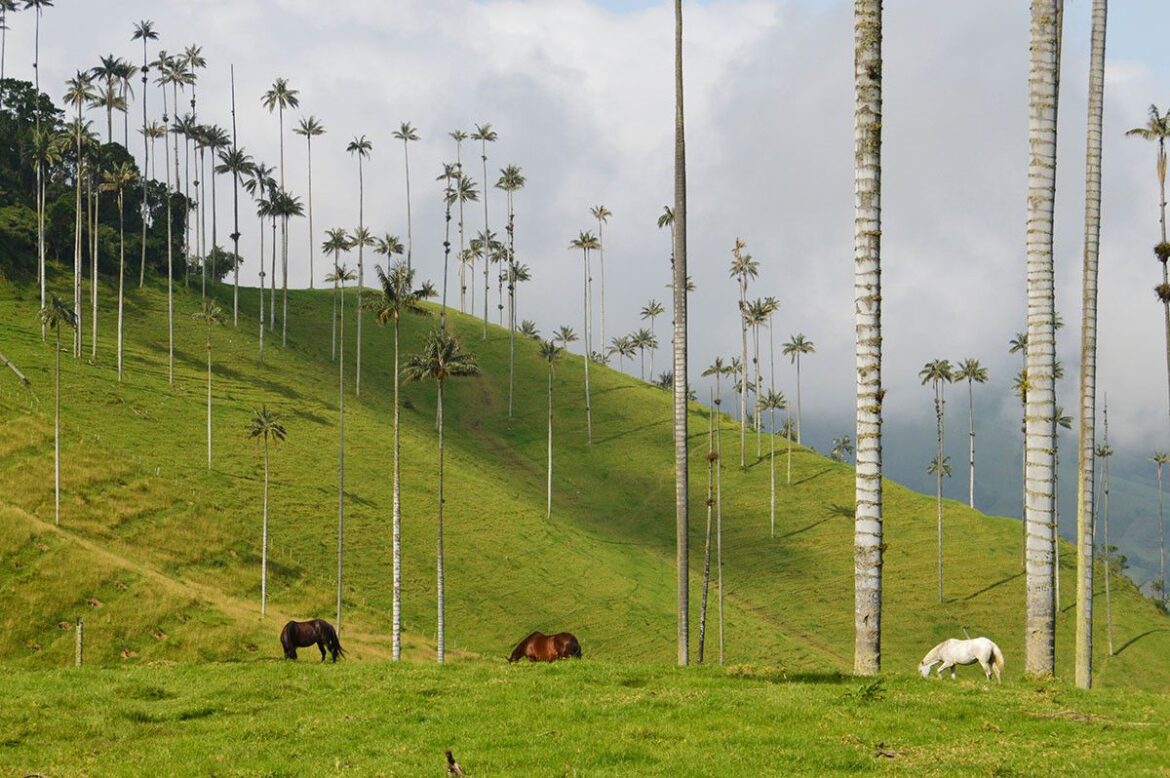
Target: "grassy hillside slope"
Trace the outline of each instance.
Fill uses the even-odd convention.
[[[200,305],[195,284],[176,294],[176,380],[167,386],[165,291],[159,284],[127,295],[127,365],[120,385],[114,370],[113,293],[104,287],[98,362],[81,361],[62,355],[63,484],[61,528],[53,527],[52,450],[52,347],[41,344],[34,288],[0,284],[0,349],[29,375],[36,396],[0,375],[0,594],[0,659],[34,665],[62,666],[72,659],[71,621],[86,616],[89,661],[103,663],[272,657],[285,618],[333,617],[337,566],[337,370],[329,355],[331,296],[323,291],[290,293],[289,348],[269,332],[265,364],[257,360],[256,290],[243,290],[240,326],[214,331],[215,460],[206,469],[204,330],[189,317]],[[493,326],[484,341],[477,320],[454,313],[451,320],[465,347],[479,356],[484,375],[450,382],[447,394],[446,548],[448,650],[456,656],[500,656],[531,629],[574,631],[591,659],[670,662],[674,656],[673,495],[669,396],[613,369],[593,368],[594,445],[585,445],[581,357],[557,364],[553,518],[544,519],[545,373],[532,341],[517,339],[516,416],[507,419],[507,334]],[[797,448],[789,486],[778,461],[779,513],[775,540],[768,538],[768,460],[754,457],[745,473],[738,469],[738,434],[725,423],[722,437],[727,661],[777,663],[793,671],[850,669],[852,638],[852,469]],[[1022,667],[1023,607],[1020,524],[946,502],[946,603],[936,603],[934,499],[887,483],[884,668],[909,671],[930,646],[949,635],[988,634],[1005,648],[1010,677]],[[347,325],[345,613],[342,636],[355,658],[383,658],[389,654],[391,405],[389,332],[365,319],[361,398],[353,397],[353,319]],[[434,631],[435,391],[427,384],[403,387],[404,611],[408,659],[429,659]],[[1113,578],[1117,657],[1098,660],[1101,684],[1170,688],[1170,669],[1158,660],[1170,647],[1170,622],[1121,577]],[[259,620],[260,453],[244,432],[252,410],[264,403],[283,415],[290,437],[273,451],[269,616]],[[692,417],[692,636],[696,637],[705,507],[707,415],[696,405]],[[1067,549],[1057,655],[1060,674],[1072,674],[1071,548]],[[403,352],[415,351],[433,320],[417,316],[403,321]],[[707,658],[718,656],[714,600],[708,631]],[[214,292],[230,314],[230,287]],[[1099,620],[1097,645],[1104,649],[1104,619]]]

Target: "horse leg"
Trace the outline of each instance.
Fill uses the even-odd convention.
[[[321,654],[321,661],[323,664],[326,660],[326,651],[325,644],[324,640],[318,640],[317,645]]]

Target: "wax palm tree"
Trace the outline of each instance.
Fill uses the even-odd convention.
[[[741,329],[742,353],[740,362],[742,373],[742,384],[748,384],[748,336],[749,312],[747,296],[748,281],[758,276],[759,264],[750,254],[743,252],[747,245],[742,239],[737,238],[731,252],[733,257],[730,269],[730,276],[737,280],[740,294],[739,305],[739,316]],[[746,431],[748,423],[746,400],[746,392],[740,392],[741,439],[740,444],[740,467],[746,467]]]
[[[358,248],[359,262],[360,269],[364,248],[376,246],[376,239],[366,227],[358,227],[351,232],[351,246]],[[365,309],[362,301],[363,289],[361,280],[362,274],[359,269],[358,277],[358,295],[359,303],[355,314],[358,323],[356,328],[357,336],[356,353],[360,358],[361,350],[361,311]],[[357,363],[357,370],[355,376],[355,396],[360,396],[360,359]]]
[[[796,366],[797,375],[796,430],[796,442],[801,445],[801,420],[802,416],[801,407],[801,357],[805,355],[815,353],[815,344],[802,333],[798,333],[790,337],[789,341],[783,345],[782,353],[790,357],[790,361]]]
[[[354,237],[362,236],[362,242],[354,242],[358,249],[357,303],[359,312],[362,306],[362,291],[364,283],[364,247],[369,244],[364,241],[370,237],[364,226],[364,185],[363,160],[369,157],[372,149],[372,142],[363,135],[353,139],[347,146],[346,150],[355,156],[358,162],[359,182],[359,225]],[[362,317],[358,314],[356,328],[357,337],[356,352],[356,368],[355,395],[360,397],[361,358],[362,336]]]
[[[645,364],[645,353],[647,349],[650,349],[652,356],[658,344],[656,336],[649,330],[645,328],[641,328],[629,336],[632,344],[638,351],[640,355],[640,376],[643,381],[646,381]],[[653,373],[653,368],[651,364],[651,376]]]
[[[148,205],[147,200],[148,182],[146,173],[150,163],[150,139],[147,132],[148,121],[147,106],[147,91],[149,64],[147,46],[149,41],[158,39],[158,34],[154,28],[154,23],[149,20],[142,20],[133,25],[132,41],[141,39],[143,47],[143,55],[142,66],[140,70],[143,93],[142,98],[143,123],[142,128],[143,139],[142,196],[142,204],[143,222],[142,227],[140,269],[139,287],[144,286],[145,268]]]
[[[99,56],[99,64],[91,68],[90,73],[92,77],[104,82],[104,88],[98,93],[92,101],[96,107],[104,108],[107,114],[107,143],[112,143],[112,114],[115,109],[125,109],[125,102],[117,92],[116,87],[120,59],[114,54]]]
[[[342,609],[343,557],[344,529],[345,450],[344,364],[344,290],[346,282],[356,279],[354,273],[344,266],[335,266],[334,272],[326,277],[326,281],[333,281],[340,286],[339,343],[338,373],[339,379],[339,461],[338,520],[338,564],[337,587],[337,613],[338,631],[340,632]]]
[[[445,657],[445,620],[443,530],[443,458],[444,454],[443,437],[443,390],[445,381],[449,378],[477,375],[479,370],[474,356],[462,350],[456,339],[440,326],[430,334],[423,346],[423,352],[409,356],[402,375],[409,383],[433,378],[437,386],[438,446],[437,529],[437,661],[443,664]]]
[[[282,307],[282,347],[287,346],[287,316],[288,312],[287,265],[287,225],[290,218],[304,216],[304,209],[300,199],[281,189],[274,193],[272,199],[273,214],[279,218],[284,228],[282,247],[282,264],[285,270],[282,274],[283,284]]]
[[[838,438],[834,438],[832,442],[832,448],[830,454],[831,459],[838,462],[847,462],[849,456],[853,453],[854,449],[852,441],[849,435],[845,435]]]
[[[646,305],[640,310],[640,318],[644,321],[648,319],[650,322],[650,331],[656,342],[656,333],[655,322],[657,317],[664,314],[665,310],[661,302],[651,298]],[[652,375],[654,371],[654,355],[656,348],[656,343],[655,347],[651,349],[650,360],[650,371]]]
[[[605,205],[596,205],[589,210],[591,214],[598,222],[598,239],[600,246],[599,253],[601,294],[600,307],[600,342],[605,344],[605,289],[604,266],[604,225],[613,214]]]
[[[752,330],[753,346],[753,360],[756,376],[754,389],[757,399],[754,409],[754,424],[757,434],[757,459],[762,455],[762,409],[760,401],[764,395],[760,349],[760,329],[768,320],[771,314],[770,307],[761,297],[749,302],[748,309],[748,323]]]
[[[124,108],[122,109],[123,117],[123,147],[129,152],[129,126],[128,109],[129,101],[133,96],[133,79],[139,72],[139,68],[130,61],[124,59],[120,59],[116,70],[117,84]]]
[[[1156,451],[1150,459],[1155,465],[1158,490],[1159,512],[1158,524],[1159,528],[1159,538],[1160,560],[1158,586],[1155,587],[1162,601],[1166,601],[1166,558],[1165,535],[1165,524],[1163,492],[1163,475],[1164,467],[1170,460],[1170,453],[1163,451]]]
[[[326,280],[332,283],[334,288],[332,319],[331,352],[331,361],[336,361],[338,340],[337,335],[338,313],[340,253],[343,251],[348,252],[352,245],[348,234],[343,228],[334,228],[326,231],[327,240],[322,244],[322,250],[326,253],[332,253],[334,258],[334,271]]]
[[[206,125],[204,129],[202,141],[204,146],[212,152],[211,184],[211,217],[212,221],[210,258],[211,264],[211,278],[213,282],[220,280],[216,264],[217,251],[219,247],[218,241],[217,220],[216,174],[221,172],[219,168],[215,163],[217,156],[226,148],[233,144],[225,129],[216,125]]]
[[[945,385],[954,381],[954,375],[952,367],[948,360],[931,360],[918,372],[922,385],[930,384],[934,397],[934,406],[936,418],[937,447],[936,462],[944,461],[944,433]],[[943,603],[942,518],[942,469],[936,469],[936,496],[938,519],[938,559],[939,581],[939,603]]]
[[[1033,0],[1032,11],[1029,105],[1030,109],[1027,226],[1028,349],[1026,509],[1026,626],[1025,669],[1030,675],[1045,676],[1054,674],[1054,535],[1053,518],[1054,355],[1053,216],[1057,134],[1056,123],[1063,0]]]
[[[462,144],[469,136],[463,131],[457,130],[449,133],[450,137],[456,141],[456,161],[454,165],[454,171],[458,176],[463,177],[462,157],[461,152]],[[458,204],[459,221],[458,226],[460,239],[458,259],[462,262],[465,249],[464,234],[464,199],[459,199]],[[464,285],[462,281],[463,277],[463,266],[461,263],[460,267],[461,289],[461,312],[467,312],[463,307],[463,299]]]
[[[276,190],[276,183],[272,176],[274,169],[262,162],[255,162],[250,172],[250,176],[244,183],[245,190],[256,199],[259,231],[259,323],[260,327],[259,356],[262,362],[264,357],[264,332],[265,328],[264,311],[264,281],[265,277],[264,264],[264,235],[265,231],[264,220],[271,214],[271,203],[267,198],[268,194]]]
[[[535,339],[539,339],[539,330],[535,322],[526,319],[521,322],[519,329],[520,333],[526,337]]]
[[[212,331],[214,325],[223,325],[223,310],[213,301],[204,298],[201,310],[192,314],[192,318],[206,325],[207,330],[206,339],[207,361],[207,463],[209,472],[212,466]]]
[[[233,200],[234,225],[231,237],[233,241],[233,251],[238,259],[239,255],[238,192],[239,181],[246,180],[253,172],[256,163],[243,147],[237,147],[233,144],[232,149],[219,151],[220,164],[214,170],[220,174],[231,173],[234,185]],[[239,294],[239,264],[237,260],[234,270],[233,289],[233,326],[238,326]]]
[[[683,99],[682,0],[675,0],[675,138],[674,171],[674,219],[673,240],[675,261],[673,270],[674,330],[673,336],[675,489],[676,517],[676,567],[678,594],[678,662],[680,666],[688,665],[689,656],[688,496],[688,451],[687,428],[688,375],[687,366],[687,294],[688,288],[686,241],[686,166]]]
[[[1078,444],[1078,505],[1076,643],[1076,682],[1079,688],[1090,688],[1092,680],[1092,642],[1093,606],[1095,438],[1097,281],[1100,228],[1102,141],[1103,129],[1104,72],[1107,0],[1093,0],[1092,18],[1086,177],[1086,194],[1081,371],[1081,413]]]
[[[501,176],[495,186],[506,193],[507,217],[507,225],[506,230],[508,238],[507,257],[508,266],[507,271],[508,282],[510,339],[509,346],[509,393],[508,416],[512,418],[515,375],[515,358],[516,304],[515,296],[517,277],[517,267],[515,257],[515,228],[514,194],[526,186],[526,179],[518,165],[509,165],[501,170]]]
[[[175,76],[172,59],[164,50],[160,50],[154,66],[158,72],[155,83],[161,87],[163,106],[162,124],[164,153],[165,197],[164,205],[166,226],[168,338],[168,383],[173,386],[174,378],[173,273],[172,203],[171,198],[170,163],[170,151],[166,141],[166,135],[169,131],[169,117],[167,108],[166,87],[174,82]]]
[[[882,26],[882,0],[856,0],[854,17],[855,31],[855,237],[856,399],[857,464],[855,470],[855,608],[854,674],[875,676],[880,670],[883,536],[882,513],[881,405],[884,394],[881,382],[881,295],[880,272],[881,226]]]
[[[612,338],[608,351],[611,356],[617,356],[619,360],[619,369],[624,370],[624,360],[628,358],[632,359],[638,349],[633,345],[632,336],[626,335]]]
[[[392,660],[399,661],[401,654],[401,518],[400,439],[399,362],[399,325],[403,313],[423,314],[427,311],[422,304],[423,294],[413,287],[414,272],[408,265],[398,262],[391,265],[389,274],[383,272],[380,266],[375,267],[381,289],[380,293],[366,303],[381,326],[393,322],[393,424],[392,521],[393,590],[392,599]],[[400,243],[398,252],[387,252],[388,264],[392,253],[401,253]]]
[[[716,413],[713,406],[708,416],[708,451],[706,456],[708,481],[706,493],[706,520],[704,537],[703,570],[699,616],[699,633],[697,647],[697,661],[700,665],[704,663],[708,598],[710,582],[713,508],[715,503],[714,482],[714,472],[717,460],[714,442],[714,421]],[[714,393],[709,396],[713,405]]]
[[[584,308],[584,336],[585,392],[585,406],[587,426],[587,440],[590,445],[592,441],[591,410],[589,379],[589,365],[591,354],[590,322],[591,318],[589,255],[590,250],[598,249],[600,245],[596,237],[589,232],[581,232],[569,245],[570,250],[581,250],[583,258],[584,282],[583,286]]]
[[[63,159],[63,150],[68,138],[59,134],[50,127],[35,128],[30,137],[29,150],[29,157],[36,171],[36,192],[38,244],[38,275],[41,290],[42,308],[46,306],[46,242],[45,238],[46,224],[46,188],[44,180],[46,170]]]
[[[969,406],[969,507],[974,508],[975,447],[975,434],[973,418],[973,384],[978,383],[982,384],[988,382],[989,374],[987,368],[983,367],[978,359],[968,358],[956,363],[952,377],[952,381],[956,383],[964,381],[968,382]]]
[[[279,133],[279,184],[282,191],[286,188],[285,173],[286,168],[284,156],[283,113],[286,108],[299,108],[299,91],[290,88],[287,79],[278,77],[270,88],[262,97],[262,104],[271,114],[274,110],[278,113]],[[282,285],[284,290],[284,304],[287,312],[287,219],[282,219],[281,224],[282,269],[283,275]],[[282,346],[284,342],[282,333]]]
[[[125,246],[124,223],[124,190],[138,180],[138,174],[130,161],[124,161],[112,170],[105,171],[100,189],[104,191],[116,191],[119,219],[119,262],[118,307],[117,364],[118,381],[121,382],[123,370],[123,336]]]
[[[570,326],[561,326],[553,336],[553,340],[560,343],[562,347],[567,349],[569,343],[576,342],[579,338]]]
[[[191,198],[190,153],[191,140],[196,134],[198,126],[192,114],[186,114],[181,117],[177,117],[171,126],[171,132],[176,140],[175,154],[176,158],[176,191],[179,182],[177,136],[183,136],[184,142],[183,190],[186,211],[184,218],[184,285],[189,287],[189,272],[191,264],[193,243],[190,239],[190,233],[192,220],[190,212],[196,205]],[[194,76],[187,71],[184,83],[194,84]]]
[[[80,69],[67,83],[67,89],[64,97],[65,101],[75,107],[76,113],[73,129],[76,145],[76,155],[74,177],[75,183],[74,266],[74,314],[78,324],[75,337],[74,356],[80,356],[81,318],[82,208],[81,193],[84,163],[82,149],[82,143],[87,127],[82,118],[83,107],[94,95],[90,76]]]
[[[412,268],[412,222],[409,165],[409,143],[420,139],[416,129],[408,122],[403,122],[398,130],[393,132],[393,137],[404,142],[404,159],[407,202],[408,231],[407,254],[407,267]]]
[[[759,398],[758,403],[760,408],[769,412],[769,422],[771,447],[770,456],[770,537],[775,538],[776,494],[775,469],[775,410],[785,410],[787,404],[783,394],[772,389]]]
[[[394,255],[402,256],[405,250],[403,245],[398,236],[387,233],[382,237],[378,238],[374,238],[374,253],[387,257],[387,268],[390,268],[394,263]],[[376,271],[381,267],[375,266]]]
[[[465,269],[469,272],[471,280],[471,306],[474,313],[474,266],[475,252],[465,248],[465,232],[463,218],[464,202],[478,202],[479,196],[476,182],[456,168],[453,172],[449,189],[446,197],[448,210],[453,203],[458,203],[460,218],[459,226],[460,238],[460,304],[461,312],[466,312],[465,305],[465,297],[468,286],[465,274]]]
[[[486,144],[497,140],[498,135],[492,128],[490,122],[482,125],[477,124],[474,131],[470,136],[471,140],[481,141],[483,172],[483,179],[485,187],[483,199],[484,211],[484,227],[483,234],[491,235],[488,221],[487,164]],[[488,309],[489,283],[489,265],[485,257],[484,268],[484,299],[483,340],[487,339]]]
[[[286,439],[287,434],[278,414],[269,411],[265,405],[259,410],[254,410],[252,418],[248,426],[249,439],[258,440],[262,443],[264,455],[264,479],[263,502],[262,542],[261,618],[266,616],[267,585],[267,560],[269,513],[268,505],[269,483],[269,441],[281,442]]]
[[[72,311],[63,304],[56,295],[53,295],[48,306],[41,309],[39,315],[43,327],[55,331],[55,404],[54,427],[54,452],[55,524],[60,526],[60,370],[61,326],[76,327],[76,319]]]
[[[309,233],[308,237],[310,270],[310,289],[314,288],[315,271],[314,266],[314,250],[313,237],[315,233],[313,223],[312,167],[312,139],[325,133],[324,127],[314,115],[300,120],[298,127],[294,128],[293,132],[306,138],[307,147],[308,193],[308,219]]]
[[[443,163],[443,171],[435,180],[444,182],[444,203],[445,210],[444,233],[443,287],[440,314],[440,326],[446,326],[446,306],[449,262],[451,246],[450,235],[451,207],[455,197],[455,188],[453,182],[460,178],[457,166],[449,163]],[[460,270],[461,284],[463,277],[462,264]]]
[[[553,385],[554,365],[564,349],[552,340],[541,340],[538,348],[538,355],[547,363],[548,371],[548,424],[547,447],[547,486],[546,519],[551,519],[552,479],[553,455]]]

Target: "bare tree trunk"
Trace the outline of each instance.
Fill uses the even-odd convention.
[[[880,381],[882,360],[880,258],[881,236],[882,15],[882,0],[855,0],[855,283],[857,383],[855,561],[855,627],[854,674],[875,676],[881,669],[882,560],[883,555],[881,430],[883,389]]]
[[[688,479],[687,398],[688,381],[687,360],[687,297],[686,164],[684,121],[682,0],[675,0],[675,87],[674,244],[675,262],[673,270],[674,323],[673,330],[673,379],[676,537],[676,567],[678,587],[678,664],[685,667],[689,662]]]
[[[2,353],[0,353],[0,364],[4,365],[11,369],[23,386],[29,386],[29,382],[25,375],[21,372],[17,366],[12,362]]]
[[[364,242],[358,242],[358,274],[356,320],[356,363],[355,396],[360,397],[361,362],[362,344],[362,292],[364,284]],[[358,154],[359,172],[359,230],[364,230],[364,175],[360,150]]]
[[[715,462],[713,435],[714,409],[709,416],[709,441],[707,461],[708,467],[708,480],[706,504],[706,522],[704,552],[703,585],[702,584],[697,657],[698,664],[702,664],[704,660],[707,608],[710,579],[712,527],[712,514],[714,499],[713,473]]]
[[[1054,370],[1055,362],[1053,284],[1053,207],[1055,188],[1059,46],[1062,0],[1032,0],[1031,60],[1029,80],[1030,144],[1027,242],[1028,314],[1026,444],[1026,625],[1025,658],[1026,671],[1033,676],[1052,676],[1055,670],[1054,647],[1055,604],[1053,599],[1055,538],[1053,497],[1054,483]]]
[[[307,143],[308,187],[309,256],[310,268],[310,290],[314,289],[315,279],[314,259],[315,255],[314,238],[315,234],[314,227],[313,210],[312,177],[311,134],[306,135]]]
[[[262,594],[261,615],[262,619],[266,616],[267,582],[268,521],[269,515],[268,505],[269,485],[269,460],[267,434],[264,438],[264,481],[263,504],[262,551]]]
[[[340,341],[338,365],[339,373],[339,475],[338,508],[338,564],[337,587],[337,633],[341,633],[342,611],[343,552],[344,528],[344,486],[345,482],[344,465],[344,307],[344,283],[341,287],[340,316],[341,320],[339,329]]]
[[[437,541],[437,662],[441,664],[445,662],[445,588],[444,565],[443,522],[443,471],[444,459],[443,436],[443,381],[437,383],[438,445],[438,500]]]
[[[1077,488],[1077,571],[1075,681],[1079,688],[1090,688],[1092,684],[1092,648],[1094,581],[1095,442],[1096,392],[1097,285],[1100,226],[1104,77],[1106,38],[1107,0],[1094,0],[1092,8],[1091,55],[1089,84],[1088,131],[1086,159],[1085,238],[1083,279],[1081,367],[1078,483]]]
[[[548,381],[548,430],[547,453],[548,460],[547,469],[547,494],[546,519],[551,519],[552,477],[553,451],[553,431],[552,427],[553,423],[553,377],[552,366],[550,362],[549,368]]]
[[[56,325],[55,352],[55,403],[54,426],[54,468],[55,490],[54,500],[55,508],[55,525],[60,526],[60,322]]]
[[[118,381],[121,382],[123,371],[124,307],[124,279],[125,257],[124,226],[124,204],[123,191],[120,183],[117,194],[118,200],[119,220],[120,255],[119,262],[118,301],[117,365],[117,371]]]
[[[1112,568],[1111,549],[1109,537],[1109,471],[1111,454],[1107,454],[1104,458],[1102,478],[1103,484],[1103,538],[1105,557],[1105,588],[1108,652],[1110,656],[1114,656],[1113,627],[1111,605],[1111,588]],[[1108,453],[1108,431],[1107,392],[1104,398],[1104,437],[1103,444]]]
[[[400,439],[399,358],[399,319],[395,315],[394,324],[393,398],[394,404],[394,432],[392,518],[393,589],[392,596],[392,661],[399,661],[401,657],[401,479],[400,458],[401,454]]]
[[[592,438],[591,409],[589,375],[590,352],[589,343],[589,327],[590,313],[588,248],[583,250],[584,282],[583,292],[584,302],[584,353],[585,407],[587,426],[587,441],[591,446]]]

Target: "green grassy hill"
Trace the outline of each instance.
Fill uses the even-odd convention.
[[[62,526],[53,526],[53,349],[40,341],[35,288],[0,283],[0,349],[32,379],[32,393],[0,374],[0,660],[35,666],[64,666],[73,658],[72,620],[86,617],[88,661],[105,664],[269,658],[279,653],[277,634],[286,618],[334,617],[337,563],[337,367],[330,359],[330,293],[291,292],[287,348],[280,348],[280,328],[267,336],[266,362],[257,361],[256,290],[242,290],[240,325],[213,332],[215,458],[206,467],[204,330],[190,318],[199,305],[197,286],[176,293],[176,377],[167,386],[165,289],[157,284],[128,294],[126,372],[119,384],[114,369],[114,293],[103,286],[98,359],[89,364],[89,322],[85,324],[86,358],[62,357]],[[545,370],[532,341],[517,339],[516,415],[506,418],[508,333],[454,313],[450,318],[465,347],[479,357],[484,375],[450,382],[447,397],[446,549],[448,650],[453,657],[501,657],[531,629],[574,631],[592,660],[671,663],[674,656],[674,517],[669,395],[609,368],[593,368],[594,444],[585,445],[581,358],[571,357],[557,364],[553,517],[544,519]],[[726,660],[782,666],[791,671],[849,671],[852,646],[852,469],[798,448],[792,454],[791,486],[777,462],[780,491],[776,538],[769,538],[767,458],[738,469],[738,435],[725,420],[723,476]],[[883,668],[908,673],[931,645],[948,636],[987,634],[1004,647],[1010,678],[1022,671],[1023,601],[1020,524],[945,503],[946,603],[937,604],[934,499],[887,483]],[[354,397],[352,318],[347,326],[346,369],[347,480],[344,641],[355,660],[389,655],[391,406],[389,332],[365,319],[361,395]],[[435,625],[435,390],[425,384],[404,387],[403,444],[404,627],[407,658],[430,659]],[[1097,634],[1099,683],[1170,689],[1170,621],[1121,577],[1113,577],[1116,657],[1106,659],[1102,597]],[[263,403],[283,415],[289,441],[273,450],[269,614],[259,619],[262,456],[244,432],[252,411]],[[692,636],[697,639],[705,508],[707,415],[696,405],[692,414]],[[1071,676],[1073,554],[1065,547],[1057,668]],[[403,322],[403,352],[415,351],[433,320],[418,316]],[[708,627],[707,658],[718,657],[714,600]],[[220,287],[215,295],[230,314],[231,288]]]

